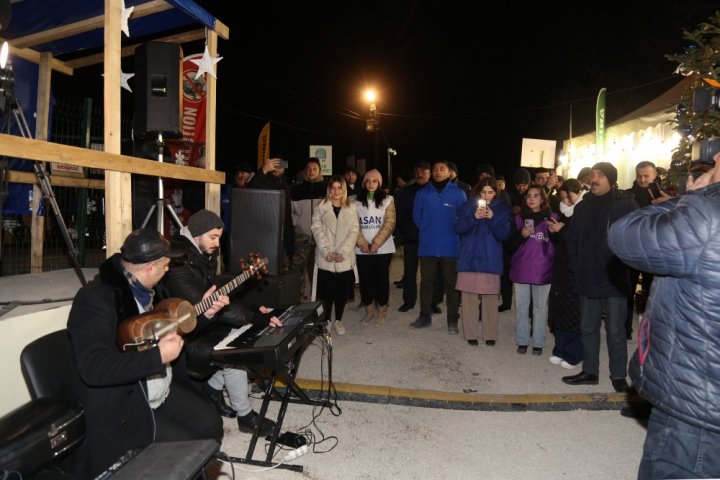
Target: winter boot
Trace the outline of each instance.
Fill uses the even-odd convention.
[[[388,304],[385,305],[377,307],[377,314],[375,322],[375,326],[380,326],[384,325],[385,321],[386,314],[388,309]]]
[[[370,304],[365,305],[365,314],[361,322],[362,325],[370,325],[372,321],[373,317],[375,317],[376,313],[376,311],[375,302],[371,302]]]

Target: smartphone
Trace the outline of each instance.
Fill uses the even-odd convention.
[[[478,199],[477,201],[478,209],[484,209],[487,207],[487,203],[486,200],[482,199]]]
[[[527,228],[534,228],[534,220],[532,219],[525,219],[524,222],[524,227]]]
[[[276,167],[278,169],[287,169],[288,167],[288,161],[286,160],[283,160],[279,161]]]
[[[662,196],[660,184],[656,181],[655,181],[650,184],[648,188],[653,198],[658,198]]]

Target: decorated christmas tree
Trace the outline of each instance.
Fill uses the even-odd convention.
[[[689,43],[684,53],[666,56],[669,60],[678,62],[676,72],[685,76],[691,76],[695,79],[684,93],[676,113],[675,128],[682,138],[673,154],[666,182],[668,188],[677,188],[680,175],[689,171],[694,160],[707,163],[712,157],[716,137],[720,137],[720,10],[706,22],[699,24],[697,30],[684,32],[684,37]]]

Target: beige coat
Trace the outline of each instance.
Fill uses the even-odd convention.
[[[349,206],[343,206],[337,218],[329,201],[323,201],[314,210],[311,229],[316,244],[315,255],[315,263],[319,269],[335,272],[341,272],[353,269],[355,262],[355,246],[359,231],[359,224],[355,205],[351,202]],[[330,251],[341,254],[343,258],[343,262],[329,262],[325,258]]]

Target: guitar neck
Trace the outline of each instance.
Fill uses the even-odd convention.
[[[262,272],[262,268],[252,267],[218,289],[211,295],[194,305],[196,316],[202,315],[205,311],[211,307],[215,300],[224,295],[228,295],[246,281],[257,274],[258,272]]]

